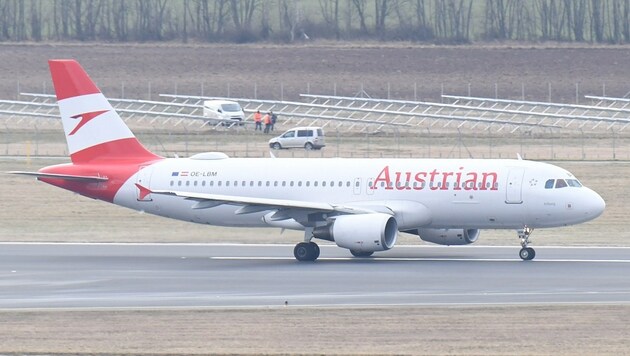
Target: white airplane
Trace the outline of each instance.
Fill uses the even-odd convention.
[[[553,165],[525,160],[455,159],[320,159],[229,158],[223,153],[212,152],[197,154],[189,158],[162,158],[143,147],[79,64],[73,60],[50,60],[49,64],[72,163],[44,167],[37,172],[11,172],[35,177],[39,180],[89,197],[157,215],[203,224],[238,227],[273,227],[304,231],[304,241],[297,244],[293,252],[298,261],[315,261],[321,252],[312,238],[333,241],[359,258],[394,247],[399,232],[417,234],[422,240],[443,245],[464,245],[476,242],[482,229],[515,229],[521,243],[520,258],[531,261],[536,253],[528,244],[533,229],[573,225],[594,219],[604,212],[605,202],[597,193],[581,184],[570,172]]]

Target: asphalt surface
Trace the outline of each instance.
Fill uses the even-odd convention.
[[[519,246],[501,247],[468,246],[462,247],[428,246],[399,246],[366,259],[353,258],[346,250],[331,245],[321,245],[321,256],[317,262],[297,262],[293,257],[293,245],[157,244],[43,244],[1,243],[0,248],[0,309],[74,308],[164,308],[193,307],[258,307],[290,305],[316,306],[399,305],[476,305],[584,303],[630,303],[630,248],[612,247],[538,247],[535,261],[523,262],[518,257]]]

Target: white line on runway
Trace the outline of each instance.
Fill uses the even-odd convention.
[[[60,245],[93,246],[194,246],[210,246],[249,247],[288,247],[293,248],[295,244],[280,243],[276,244],[272,243],[192,243],[170,242],[40,242],[0,241],[0,245]],[[406,248],[415,249],[477,249],[515,249],[520,246],[514,245],[480,245],[458,246],[422,245],[396,245],[396,249]],[[582,245],[576,246],[536,246],[535,249],[626,249],[630,249],[630,246],[603,246],[599,245],[595,246]],[[339,247],[333,244],[321,244],[319,248],[333,248],[338,249]]]
[[[432,262],[451,261],[474,262],[525,262],[520,259],[507,259],[461,258],[415,258],[403,257],[397,258],[393,257],[391,258],[385,257],[365,258],[343,257],[331,257],[329,258],[319,258],[318,261],[428,261]],[[530,263],[537,262],[557,262],[592,263],[630,263],[630,260],[619,260],[573,259],[536,259],[535,261],[526,261]],[[209,257],[210,259],[219,260],[291,260],[295,261],[295,258],[291,257],[252,257],[230,256],[218,256],[214,257]]]

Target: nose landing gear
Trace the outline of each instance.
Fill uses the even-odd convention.
[[[522,248],[519,253],[519,257],[523,260],[528,261],[534,259],[536,253],[534,249],[528,246],[529,242],[529,238],[532,232],[533,232],[533,228],[530,228],[526,226],[522,229],[517,231],[520,241]]]

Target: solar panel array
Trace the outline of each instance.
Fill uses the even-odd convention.
[[[578,133],[586,131],[621,132],[630,124],[630,99],[605,97],[587,96],[593,105],[579,105],[515,100],[443,95],[443,103],[305,94],[301,94],[302,102],[264,100],[244,98],[229,98],[160,94],[164,101],[156,101],[121,99],[109,99],[113,106],[128,123],[159,128],[185,127],[202,128],[225,128],[224,121],[203,117],[203,101],[213,99],[234,100],[241,104],[246,114],[246,124],[251,124],[251,114],[258,110],[263,112],[272,110],[280,116],[283,124],[293,126],[321,126],[341,131],[376,132],[380,131],[423,130],[445,132],[453,131],[460,132],[487,131],[509,133],[517,133],[538,131],[547,132]],[[20,124],[40,125],[47,122],[51,124],[58,123],[58,112],[54,95],[25,93],[21,96],[31,99],[27,101],[0,100],[0,118],[5,125]]]

